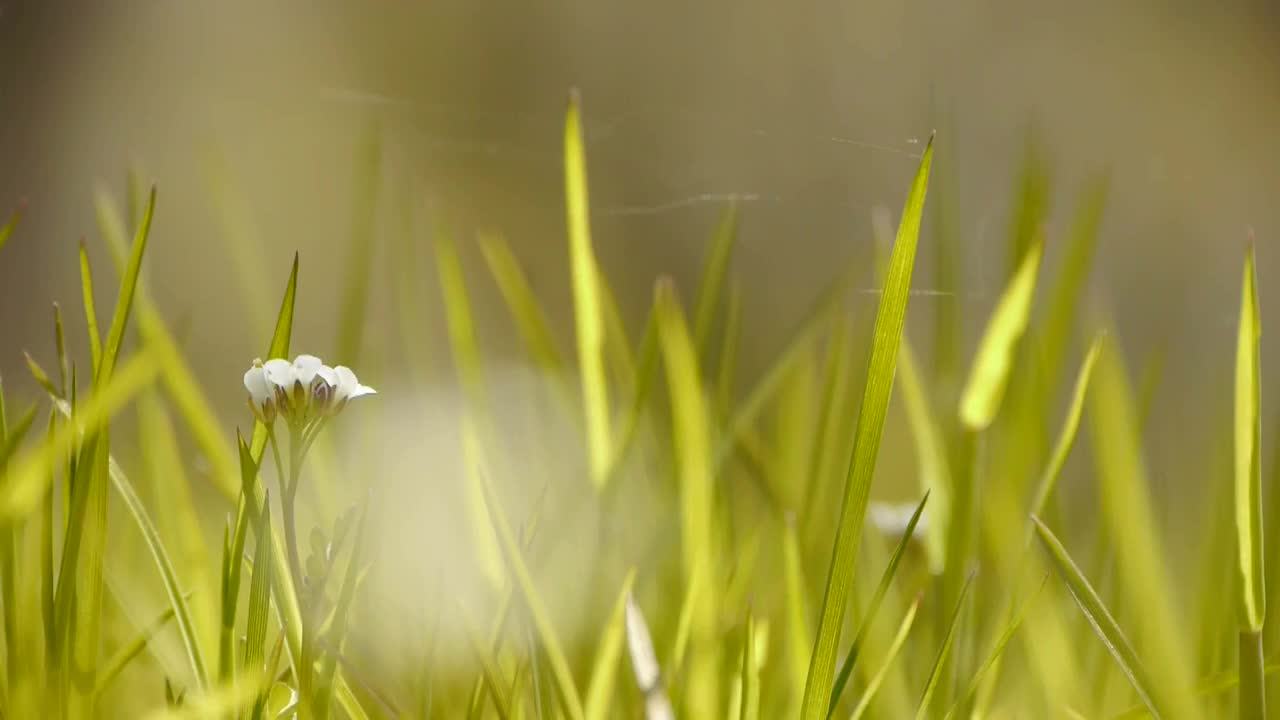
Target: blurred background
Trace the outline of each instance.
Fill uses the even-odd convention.
[[[1263,378],[1271,389],[1280,378],[1274,322],[1280,308],[1280,6],[1272,0],[1041,3],[861,0],[839,3],[500,3],[486,2],[270,4],[0,0],[0,212],[27,203],[20,229],[0,254],[0,372],[19,397],[33,397],[21,352],[52,358],[51,302],[78,309],[77,242],[86,237],[95,268],[109,279],[110,260],[96,233],[94,189],[125,203],[128,171],[158,186],[159,198],[147,264],[152,292],[231,428],[247,422],[239,379],[248,362],[265,348],[291,258],[298,251],[302,266],[294,350],[352,364],[374,387],[395,389],[405,378],[403,318],[422,336],[413,358],[440,384],[425,391],[447,428],[453,375],[426,226],[447,229],[460,246],[488,362],[519,366],[520,344],[474,244],[478,232],[503,232],[553,317],[554,331],[566,348],[572,337],[561,157],[563,112],[570,87],[582,91],[596,251],[637,337],[659,275],[671,275],[687,302],[718,217],[732,196],[742,212],[732,273],[743,300],[742,378],[757,376],[838,266],[863,257],[868,269],[853,311],[873,310],[872,219],[876,207],[898,213],[924,143],[936,129],[940,154],[929,201],[946,196],[964,274],[956,292],[939,292],[927,221],[908,324],[927,357],[932,318],[949,307],[965,319],[968,348],[1004,284],[1012,209],[1029,152],[1046,177],[1050,269],[1088,182],[1106,174],[1111,187],[1091,286],[1095,307],[1112,315],[1134,370],[1153,363],[1162,369],[1147,434],[1155,484],[1204,466],[1186,467],[1186,442],[1228,413],[1241,259],[1251,230],[1256,233],[1264,329]],[[354,236],[371,259],[372,292],[357,359],[335,356],[344,279]],[[392,279],[412,263],[419,307],[399,304]],[[885,435],[887,468],[905,467],[893,450],[910,448],[902,427]],[[458,446],[444,431],[421,450],[440,463]],[[519,408],[528,389],[518,367],[504,396]],[[83,357],[81,314],[68,312],[73,349]],[[114,281],[98,281],[99,314],[110,313]],[[411,446],[420,436],[402,428],[385,443]],[[403,397],[386,400],[393,409],[415,405]],[[1264,418],[1276,409],[1264,389]]]

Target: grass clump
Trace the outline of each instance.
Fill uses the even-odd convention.
[[[926,215],[926,196],[951,209],[950,188],[931,188],[934,140],[924,148],[881,273],[854,262],[837,273],[751,385],[737,387],[738,345],[749,328],[732,262],[742,218],[733,204],[723,211],[694,292],[660,277],[641,333],[629,329],[592,238],[581,107],[575,95],[566,114],[563,142],[572,342],[561,343],[550,312],[502,235],[483,233],[478,250],[521,341],[538,401],[516,408],[476,320],[477,283],[467,281],[467,246],[434,217],[432,273],[414,263],[418,230],[408,212],[391,282],[403,343],[392,351],[376,346],[362,327],[378,280],[369,245],[385,183],[376,131],[361,146],[352,249],[333,346],[368,379],[408,365],[415,382],[437,384],[416,348],[427,312],[444,317],[459,399],[446,424],[429,422],[431,403],[380,380],[381,397],[343,410],[372,387],[293,348],[301,262],[293,257],[263,361],[249,368],[244,432],[214,411],[213,384],[200,381],[147,287],[144,269],[158,197],[134,187],[123,215],[105,192],[96,199],[101,234],[118,267],[119,292],[103,337],[87,248],[78,253],[86,338],[65,338],[62,310],[55,310],[56,358],[27,357],[32,383],[0,383],[0,606],[3,623],[0,717],[533,718],[1049,717],[1266,717],[1276,635],[1266,614],[1277,583],[1267,535],[1277,508],[1264,505],[1259,289],[1253,250],[1245,258],[1234,380],[1233,481],[1215,477],[1225,501],[1193,531],[1212,541],[1214,566],[1191,574],[1166,534],[1141,445],[1143,414],[1115,332],[1083,323],[1078,312],[1101,227],[1107,181],[1088,185],[1060,255],[1048,227],[1048,173],[1041,155],[1029,152],[1011,219],[1004,291],[990,308],[964,383],[959,382],[962,316],[954,306],[936,328],[930,364],[906,337],[916,255],[926,245],[950,284],[959,284],[961,257],[950,209]],[[883,438],[907,431],[919,482],[893,485],[879,455]],[[394,469],[385,460],[439,434],[454,440],[459,468],[424,460]],[[528,444],[509,426],[518,409],[541,431],[565,419],[562,445]],[[847,300],[860,278],[882,278],[874,318],[856,316]],[[1073,455],[1094,468],[1085,484],[1061,483]],[[1208,590],[1231,567],[1236,611]],[[0,247],[24,240],[17,212],[0,229]],[[432,277],[442,292],[436,302],[417,285]],[[903,495],[906,505],[877,504],[872,495]],[[410,439],[377,448],[396,428]],[[890,408],[900,401],[906,421],[899,429]],[[1195,609],[1180,599],[1193,594],[1209,598]],[[433,522],[449,528],[425,543]]]

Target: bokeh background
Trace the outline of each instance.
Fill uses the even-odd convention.
[[[1270,429],[1279,367],[1271,319],[1280,310],[1280,6],[1272,0],[1041,3],[868,0],[788,3],[199,3],[0,0],[0,211],[27,203],[20,230],[0,254],[0,371],[10,392],[32,399],[21,351],[52,358],[49,303],[79,308],[76,246],[86,236],[96,268],[111,267],[95,228],[94,188],[125,202],[127,171],[160,188],[148,263],[150,288],[231,427],[245,423],[240,373],[265,344],[290,259],[299,251],[302,269],[294,348],[330,357],[335,350],[343,278],[354,234],[372,256],[372,296],[361,343],[362,379],[380,387],[397,388],[405,314],[425,340],[415,356],[440,382],[428,401],[448,420],[452,369],[429,245],[414,259],[401,254],[407,217],[450,229],[461,247],[488,359],[519,364],[519,343],[475,247],[476,232],[499,231],[510,241],[567,344],[572,335],[561,159],[561,126],[568,89],[583,93],[596,250],[635,333],[659,275],[671,275],[687,299],[718,216],[732,195],[742,211],[733,275],[744,299],[743,378],[759,373],[823,285],[851,258],[868,258],[867,280],[853,302],[874,308],[870,261],[874,209],[898,211],[925,140],[936,129],[941,154],[934,185],[949,198],[965,276],[957,294],[937,293],[927,225],[908,325],[927,356],[930,321],[946,304],[962,311],[970,344],[1003,285],[1012,206],[1026,154],[1035,151],[1050,179],[1049,268],[1088,180],[1109,174],[1110,192],[1091,288],[1092,305],[1111,314],[1133,367],[1162,367],[1147,436],[1154,481],[1168,508],[1206,466],[1203,428],[1220,424],[1228,411],[1241,259],[1251,230],[1256,234],[1263,320],[1264,415]],[[398,307],[391,280],[409,262],[422,264],[421,307]],[[890,474],[910,471],[908,437],[901,427],[888,433],[883,455]],[[361,176],[374,166],[377,191],[366,222]],[[456,452],[456,437],[442,432],[425,449]],[[71,312],[68,331],[82,355],[80,314]],[[111,281],[98,286],[100,314],[111,306]]]

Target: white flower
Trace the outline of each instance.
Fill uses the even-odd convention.
[[[909,503],[895,504],[880,502],[870,502],[868,509],[872,522],[879,530],[887,535],[900,537],[906,530],[911,518],[914,514],[917,506]],[[927,513],[922,513],[913,532],[913,538],[922,538],[927,530]]]
[[[245,375],[244,382],[250,396],[250,404],[256,416],[269,425],[279,413],[295,429],[305,428],[313,422],[341,411],[350,399],[376,393],[373,388],[361,384],[354,373],[343,365],[332,369],[315,355],[301,354],[291,362],[277,358],[263,363],[257,359]]]

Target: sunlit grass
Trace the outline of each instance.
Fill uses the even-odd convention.
[[[1087,184],[1061,247],[1050,228],[1048,164],[1033,146],[1015,187],[1002,291],[981,309],[982,334],[967,339],[961,304],[941,312],[930,343],[907,341],[917,252],[937,257],[944,290],[963,277],[949,177],[931,139],[907,188],[897,229],[882,220],[883,268],[860,257],[837,269],[756,376],[739,377],[739,345],[753,327],[733,265],[739,225],[749,221],[732,203],[722,212],[695,288],[657,277],[642,327],[628,327],[598,248],[610,239],[592,232],[581,102],[573,96],[564,125],[565,245],[573,321],[564,329],[501,234],[457,235],[442,218],[400,217],[389,272],[402,338],[390,352],[375,352],[363,327],[379,277],[370,242],[396,189],[386,182],[376,128],[360,143],[349,249],[331,341],[339,362],[354,363],[384,391],[327,428],[307,463],[279,460],[281,427],[260,413],[223,418],[212,409],[238,378],[200,378],[148,288],[144,262],[161,202],[132,177],[123,211],[105,190],[94,197],[100,235],[116,267],[116,305],[101,315],[93,291],[110,277],[79,252],[85,338],[67,337],[60,306],[52,321],[57,357],[26,357],[31,376],[0,383],[0,604],[3,634],[0,717],[645,718],[1014,717],[1265,717],[1267,684],[1277,667],[1267,600],[1278,588],[1267,528],[1280,505],[1264,505],[1259,289],[1252,249],[1245,259],[1234,369],[1205,382],[1234,389],[1234,481],[1191,531],[1215,540],[1206,570],[1186,572],[1153,497],[1142,440],[1144,404],[1104,310],[1083,321],[1084,290],[1101,233],[1107,181]],[[290,358],[306,261],[254,270],[249,297],[282,297],[274,315],[245,320],[264,359]],[[530,407],[513,407],[512,370],[488,353],[476,310],[481,297],[501,301],[523,354]],[[912,478],[877,472],[885,432],[910,434]],[[419,320],[431,313],[447,326],[447,369],[426,362]],[[881,289],[873,317],[852,312],[849,292],[861,281]],[[1090,467],[1088,490],[1059,498],[1071,457]],[[29,241],[16,211],[0,227],[0,263],[9,244]],[[238,218],[229,251],[244,267],[255,251]],[[221,178],[212,202],[233,215],[244,210]],[[393,385],[403,378],[458,393],[427,395]],[[906,512],[872,506],[874,497],[907,495]],[[285,477],[300,476],[299,513]],[[888,422],[900,403],[905,425]]]

